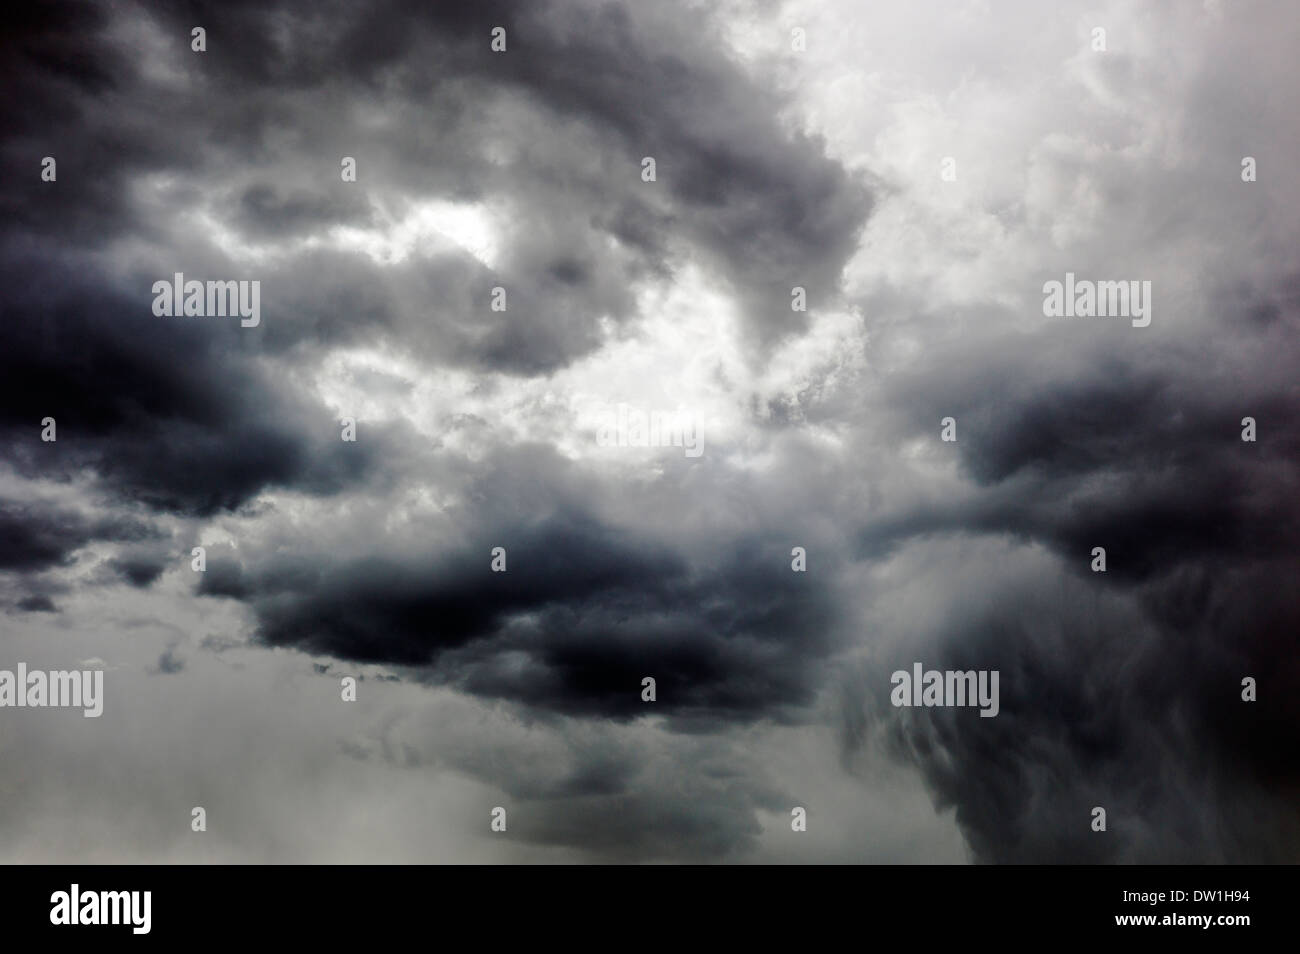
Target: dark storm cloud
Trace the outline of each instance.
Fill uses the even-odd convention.
[[[141,588],[146,588],[156,582],[168,565],[167,555],[162,554],[132,553],[110,561],[110,566],[132,585]]]
[[[138,587],[148,586],[162,573],[166,533],[152,522],[136,515],[86,511],[43,500],[26,500],[0,497],[0,603],[21,612],[58,612],[53,597],[63,595],[73,587],[62,579],[61,571],[70,568],[89,584],[111,584],[123,579]],[[82,575],[79,570],[87,564],[82,551],[94,545],[109,545],[119,553],[96,573]]]
[[[943,628],[847,681],[846,691],[868,708],[849,715],[851,737],[873,722],[883,727],[890,750],[922,767],[940,806],[952,808],[978,860],[1021,863],[1065,862],[1228,863],[1292,861],[1300,847],[1300,820],[1293,797],[1300,779],[1295,762],[1283,754],[1297,749],[1299,667],[1286,647],[1300,622],[1296,600],[1268,583],[1300,573],[1300,562],[1293,559],[1241,569],[1182,568],[1144,589],[1135,605],[1101,598],[1085,584],[990,584],[988,597],[954,608]],[[999,669],[1001,714],[984,720],[972,709],[892,709],[887,702],[892,669],[909,669],[915,660],[932,669]],[[1259,702],[1243,704],[1241,678],[1250,674],[1260,682]],[[1107,809],[1108,832],[1103,836],[1090,829],[1094,805]]]
[[[61,244],[98,246],[109,236],[139,225],[131,209],[130,179],[142,170],[189,162],[180,158],[189,147],[172,141],[147,119],[148,108],[122,95],[139,65],[106,37],[114,17],[105,5],[79,2],[56,2],[34,6],[16,15],[0,39],[0,70],[6,95],[0,103],[0,165],[6,186],[0,192],[0,208],[6,233],[19,231],[56,236]],[[42,157],[53,156],[58,163],[58,186],[40,180]]]
[[[1264,327],[1250,338],[1216,332],[1133,344],[1058,325],[1029,342],[998,341],[981,351],[935,355],[933,367],[899,388],[895,406],[913,431],[937,434],[940,416],[956,417],[959,441],[946,445],[976,481],[976,491],[950,503],[891,516],[863,535],[863,552],[875,555],[922,538],[986,534],[1045,544],[1074,572],[1069,585],[995,582],[977,605],[952,608],[944,626],[851,681],[848,732],[858,742],[873,719],[884,725],[892,750],[922,766],[941,805],[951,805],[978,859],[1003,862],[1285,862],[1300,854],[1300,818],[1293,795],[1300,787],[1300,763],[1281,754],[1300,750],[1300,665],[1291,649],[1300,626],[1300,595],[1284,584],[1300,575],[1300,404],[1293,385],[1300,314],[1292,295],[1242,299],[1222,316],[1225,326],[1240,328],[1265,315]],[[986,721],[963,709],[893,709],[888,705],[889,673],[920,660],[929,668],[1001,670],[1001,715]],[[1093,806],[1106,807],[1110,834],[1103,838],[1089,829]],[[1094,545],[1107,548],[1107,573],[1089,571]],[[1260,681],[1258,702],[1241,702],[1244,676]],[[1241,441],[1241,418],[1259,421],[1258,442]]]
[[[45,612],[52,613],[57,611],[57,607],[48,596],[40,595],[26,597],[20,600],[15,604],[17,609],[24,612]]]
[[[390,4],[371,10],[292,3],[122,9],[115,19],[95,5],[65,4],[27,13],[24,29],[7,33],[16,94],[6,98],[6,233],[0,275],[9,287],[0,334],[0,366],[13,391],[2,412],[6,444],[25,471],[90,466],[122,494],[161,509],[201,514],[239,507],[270,485],[330,494],[363,478],[373,464],[374,444],[345,446],[331,432],[336,423],[254,361],[259,345],[273,354],[328,343],[387,340],[426,358],[529,373],[551,370],[598,345],[601,316],[628,317],[636,280],[664,268],[665,235],[683,236],[717,265],[752,306],[748,315],[764,342],[790,330],[789,284],[831,287],[867,211],[866,196],[815,142],[787,136],[773,118],[778,102],[724,57],[709,30],[667,15],[633,19],[615,7],[597,7],[595,32],[585,13],[531,4]],[[209,206],[251,239],[304,233],[329,223],[364,224],[374,219],[370,202],[338,183],[337,155],[360,152],[366,180],[403,197],[479,197],[494,189],[511,194],[524,214],[495,272],[454,253],[392,273],[323,252],[294,265],[261,268],[270,316],[261,330],[156,319],[144,289],[157,277],[186,269],[186,255],[157,253],[155,272],[110,278],[97,260],[50,253],[40,242],[98,245],[131,232],[165,242],[170,214]],[[528,147],[504,169],[483,161],[484,143],[501,132],[474,120],[473,101],[531,104],[542,118],[519,118]],[[143,174],[179,175],[162,195],[167,206],[145,208],[136,199]],[[35,450],[28,445],[34,423],[48,415],[58,419],[61,441]],[[133,55],[122,39],[144,31],[147,16],[164,43]],[[432,165],[421,137],[443,109],[449,118]],[[488,48],[489,29],[500,22],[511,31],[511,53],[495,57]],[[650,152],[661,160],[660,188],[639,181],[639,159]],[[357,123],[370,109],[399,119],[393,130],[374,133]],[[485,305],[496,283],[509,286],[512,312],[495,315]],[[60,160],[58,182],[41,182],[34,169],[44,153]],[[208,53],[189,51],[189,29],[199,23],[209,30]],[[600,230],[631,240],[630,250],[611,251]],[[252,164],[279,171],[280,178],[239,174]],[[160,76],[180,71],[195,88],[179,89]],[[559,207],[589,209],[577,219]]]
[[[149,273],[111,279],[94,259],[44,255],[15,238],[5,245],[4,278],[27,291],[7,299],[2,366],[18,397],[3,408],[5,438],[24,474],[92,468],[112,492],[159,509],[202,516],[239,508],[276,486],[327,494],[365,482],[380,463],[396,468],[408,456],[378,429],[354,446],[338,441],[337,421],[256,359],[289,360],[316,346],[387,341],[418,358],[533,374],[557,368],[600,344],[600,317],[629,318],[637,281],[667,274],[681,243],[735,288],[761,347],[801,326],[789,307],[790,285],[805,284],[826,301],[869,209],[866,192],[811,139],[787,133],[775,118],[784,101],[730,61],[706,18],[529,4],[387,4],[365,12],[348,5],[259,3],[124,9],[117,21],[78,7],[85,67],[73,73],[39,55],[50,21],[23,47],[32,96],[12,105],[16,129],[41,129],[61,161],[59,182],[12,195],[11,234],[47,234],[52,193],[108,240],[131,231],[165,241],[168,212],[204,209],[251,243],[312,235],[333,224],[375,224],[375,201],[510,196],[518,217],[495,268],[452,250],[382,269],[359,255],[319,249],[259,267],[268,317],[260,329],[160,319],[149,314]],[[808,701],[829,609],[793,586],[785,557],[758,562],[741,547],[727,565],[691,571],[676,557],[609,532],[588,514],[562,509],[542,524],[495,527],[511,545],[512,573],[497,577],[470,547],[418,569],[379,550],[345,563],[246,566],[215,552],[197,592],[251,601],[266,640],[353,659],[432,666],[437,679],[562,710],[631,714],[651,646],[663,672],[665,710],[754,713]],[[247,273],[186,237],[171,253],[155,252],[158,276]],[[160,171],[176,177],[145,208],[131,203],[141,176]],[[112,565],[139,587],[153,582],[160,565],[121,556]],[[129,31],[162,38],[149,64],[120,48]],[[46,86],[60,99],[61,128],[37,120]],[[11,139],[4,157],[19,182],[32,148]],[[356,154],[361,172],[355,189],[339,183],[337,156]],[[485,150],[504,135],[519,145],[504,165],[485,160]],[[33,444],[34,421],[57,418],[59,443]],[[498,315],[485,308],[491,287],[507,285],[511,311]],[[487,45],[493,25],[509,29],[510,53],[494,56]],[[84,192],[85,166],[93,154],[102,200]],[[657,157],[659,182],[640,181],[641,156]],[[206,54],[188,50],[193,25],[208,30]],[[533,661],[527,679],[503,661],[522,655]]]
[[[0,499],[0,571],[35,572],[66,564],[72,561],[77,550],[95,541],[138,541],[155,535],[153,529],[145,522],[127,517],[88,517],[78,512],[66,510],[50,505]]]
[[[865,188],[825,156],[820,140],[784,135],[772,119],[781,99],[744,78],[719,55],[719,42],[690,17],[658,24],[658,35],[645,36],[624,7],[600,6],[593,23],[573,24],[559,42],[542,41],[535,55],[515,57],[506,64],[511,78],[558,112],[579,114],[600,129],[614,131],[634,162],[647,155],[656,157],[659,179],[675,200],[664,227],[688,237],[711,254],[746,305],[745,314],[762,345],[768,346],[804,325],[790,309],[790,289],[796,284],[810,287],[815,301],[833,297],[840,273],[871,207]]]
[[[524,447],[486,459],[475,475],[484,492],[472,510],[458,516],[473,529],[472,540],[451,550],[412,552],[373,541],[362,556],[281,549],[281,554],[248,567],[223,554],[212,554],[197,593],[241,598],[257,611],[261,640],[351,660],[417,667],[417,677],[487,697],[509,699],[546,711],[627,718],[644,713],[640,680],[653,675],[658,683],[656,712],[675,715],[683,723],[788,715],[810,702],[838,630],[832,594],[814,578],[791,572],[785,541],[756,537],[737,541],[712,563],[694,566],[674,551],[604,524],[577,501],[575,474],[543,448]],[[519,497],[552,502],[539,512],[504,512],[496,501]],[[506,547],[507,571],[491,571],[491,551],[497,545]]]
[[[199,595],[242,599],[251,594],[251,583],[246,577],[242,566],[233,555],[233,547],[206,547],[205,563],[207,567],[200,577],[196,591]]]
[[[791,286],[809,286],[815,304],[829,301],[871,205],[865,188],[829,159],[820,141],[784,131],[775,118],[784,101],[729,61],[705,14],[658,11],[635,17],[615,5],[389,3],[366,9],[288,3],[280,5],[203,5],[158,11],[166,35],[185,36],[192,24],[211,23],[209,49],[195,67],[213,93],[242,91],[262,108],[233,116],[217,101],[217,119],[176,117],[182,124],[202,123],[214,144],[252,151],[294,177],[294,199],[282,198],[260,183],[246,193],[234,222],[261,231],[293,228],[295,222],[365,219],[362,203],[339,203],[338,167],[321,164],[319,155],[356,155],[361,171],[354,191],[399,189],[406,202],[424,195],[458,199],[507,194],[523,209],[494,282],[471,281],[476,302],[497,281],[520,293],[531,320],[510,323],[476,305],[489,331],[477,356],[492,366],[530,374],[554,368],[597,345],[596,319],[629,316],[628,285],[664,267],[670,238],[719,271],[746,303],[745,316],[763,347],[805,327],[806,316],[789,310]],[[304,142],[295,154],[278,154],[270,142],[287,122]],[[519,153],[503,164],[485,160],[485,147],[507,135]],[[378,131],[354,124],[356,116],[375,109],[395,120]],[[494,55],[488,44],[492,26],[508,29],[509,52]],[[639,163],[646,154],[657,158],[659,182],[642,183]],[[268,227],[260,208],[294,213]],[[617,236],[626,247],[612,250],[599,233]],[[305,162],[314,174],[291,173]]]
[[[252,241],[303,234],[332,224],[373,225],[375,200],[403,207],[426,196],[470,201],[489,195],[511,197],[517,218],[495,274],[459,259],[436,268],[408,319],[397,321],[387,308],[348,310],[350,321],[314,324],[332,340],[353,339],[367,324],[406,343],[438,333],[439,358],[531,375],[555,369],[600,344],[600,318],[630,319],[636,283],[668,269],[669,244],[690,246],[689,256],[718,270],[747,304],[744,314],[763,346],[804,327],[806,316],[789,310],[790,287],[807,285],[815,305],[829,300],[870,205],[864,191],[810,139],[785,134],[774,118],[783,101],[730,63],[706,19],[663,12],[634,19],[614,5],[587,9],[541,4],[386,3],[372,9],[289,3],[193,5],[124,11],[118,24],[93,7],[69,6],[65,23],[78,30],[77,70],[41,54],[58,44],[58,10],[41,20],[28,40],[13,40],[27,94],[11,99],[8,128],[42,137],[6,139],[7,218],[16,229],[68,238],[72,219],[83,243],[94,244],[124,233],[158,234],[167,227],[158,214],[204,207]],[[131,199],[142,174],[181,174],[169,188],[169,209],[146,210]],[[132,56],[109,27],[137,23],[142,15],[160,32],[163,46]],[[42,154],[54,154],[62,170],[57,186],[28,173]],[[504,284],[516,301],[509,315],[486,309],[488,290]],[[356,155],[361,171],[355,186],[339,183],[338,156]],[[486,42],[495,24],[510,30],[510,52],[494,55]],[[149,57],[193,86],[175,89],[146,68]],[[505,162],[487,161],[488,144],[505,139],[517,153]],[[189,30],[200,23],[209,31],[207,53],[189,51]],[[640,181],[640,159],[648,154],[659,160],[659,183]],[[372,112],[389,120],[377,129],[363,121]]]
[[[148,277],[139,277],[135,290],[84,275],[76,259],[43,260],[14,255],[0,263],[0,278],[9,283],[0,335],[0,372],[11,389],[0,411],[0,436],[12,461],[27,475],[48,477],[90,466],[114,493],[159,509],[200,514],[239,507],[269,486],[293,486],[312,493],[331,493],[364,478],[390,443],[378,426],[365,444],[343,443],[333,413],[287,388],[255,363],[256,354],[243,348],[236,319],[168,320],[155,318],[149,310]],[[41,442],[41,421],[48,416],[57,421],[57,442]]]
[[[993,342],[980,354],[941,352],[929,367],[898,387],[894,401],[912,431],[938,434],[941,416],[957,419],[958,441],[950,446],[982,491],[962,502],[905,515],[868,534],[868,547],[897,534],[963,529],[1006,533],[1046,542],[1067,559],[1083,567],[1093,546],[1108,546],[1108,581],[1142,579],[1191,561],[1247,560],[1291,553],[1300,534],[1300,507],[1293,505],[1300,483],[1300,398],[1289,382],[1290,370],[1300,365],[1300,350],[1295,344],[1300,312],[1294,308],[1267,333],[1224,346],[1209,331],[1177,341],[1122,346],[1113,338],[1099,340],[1085,328],[1057,327],[1030,340]],[[1260,438],[1254,443],[1241,441],[1243,417],[1256,418]]]
[[[1218,326],[1166,334],[1054,325],[1042,334],[918,339],[921,360],[833,361],[747,400],[761,440],[710,446],[710,459],[639,482],[568,461],[487,411],[430,411],[447,440],[362,419],[355,445],[326,401],[333,384],[385,407],[408,401],[411,421],[447,370],[477,374],[478,395],[557,373],[612,339],[635,340],[641,291],[669,286],[688,266],[740,305],[737,341],[751,372],[809,327],[789,299],[803,285],[813,312],[837,299],[844,266],[874,205],[865,182],[798,129],[794,106],[763,65],[734,61],[723,37],[730,25],[699,5],[295,0],[112,6],[57,2],[16,11],[0,41],[0,457],[21,479],[86,484],[98,509],[0,500],[0,599],[16,627],[40,625],[84,547],[108,544],[99,581],[143,606],[165,606],[167,566],[187,567],[188,535],[157,529],[189,516],[224,524],[184,611],[217,617],[188,661],[177,640],[143,655],[165,692],[189,682],[206,662],[224,670],[245,639],[334,658],[314,682],[368,662],[545,730],[505,746],[471,719],[452,751],[384,736],[385,758],[402,766],[450,765],[527,806],[510,830],[525,844],[579,846],[607,859],[718,858],[754,847],[761,812],[788,813],[791,798],[745,756],[712,751],[750,729],[810,720],[831,674],[844,675],[843,711],[849,745],[880,739],[919,770],[982,861],[1293,861],[1300,854],[1297,280],[1260,292],[1250,281],[1216,297]],[[1189,188],[1205,186],[1253,132],[1250,110],[1233,108],[1225,153],[1193,175],[1132,176],[1124,163],[1191,154],[1201,147],[1163,137],[1135,141],[1104,160],[1033,148],[1025,193],[998,227],[1023,238],[1035,216],[1061,211],[1060,236],[1086,232],[1084,213],[1043,208],[1042,193],[1101,210],[1148,205],[1106,224],[1118,247],[1126,228],[1154,247],[1219,223]],[[1000,669],[1001,715],[888,706],[889,672],[921,659],[928,668]],[[151,282],[182,270],[189,278],[261,281],[263,324],[151,315]],[[489,215],[492,251],[421,236],[418,247],[371,257],[431,202],[501,206]],[[882,292],[849,346],[949,319],[921,277]],[[1061,150],[1108,143],[1132,92],[1139,112],[1178,104],[1127,58],[1108,57],[1128,79],[1090,128],[1088,109]],[[957,417],[959,442],[937,445],[958,476],[928,497],[925,469],[895,450]],[[957,592],[948,545],[1016,541]],[[641,678],[655,678],[670,754],[646,761]],[[873,576],[888,560],[920,552],[921,606]],[[956,205],[934,247],[968,258],[965,246],[994,233],[966,227],[985,214]],[[926,236],[925,203],[899,184],[899,232]],[[393,372],[322,366],[347,349],[399,359]],[[901,604],[894,646],[854,621]],[[790,542],[824,535],[806,575],[790,572]],[[867,287],[896,272],[888,233],[873,236],[881,269],[859,277]],[[567,748],[562,766],[520,767],[534,743]],[[1206,235],[1216,252],[1246,246],[1238,222]],[[1188,129],[1219,131],[1214,109],[1177,109]],[[881,141],[925,153],[926,123]],[[673,523],[675,506],[714,519],[708,532]],[[1240,702],[1240,677],[1260,680],[1259,703]],[[1094,805],[1109,809],[1106,837],[1088,830]],[[1260,441],[1239,441],[1240,417],[1259,420]],[[1095,545],[1109,550],[1106,575],[1086,568]],[[509,30],[509,53],[489,50],[489,29]],[[491,288],[509,289],[509,311],[488,310]],[[41,182],[40,158],[58,159],[58,182]],[[207,53],[190,52],[190,28],[207,29]],[[640,158],[657,159],[658,182],[640,181]],[[492,547],[506,546],[507,573],[491,572]],[[339,160],[359,162],[357,183],[342,183]],[[57,419],[55,443],[40,441],[41,418]]]

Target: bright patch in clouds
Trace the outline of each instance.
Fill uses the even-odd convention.
[[[412,205],[402,217],[395,218],[381,208],[382,224],[375,228],[338,227],[332,230],[326,244],[341,250],[361,252],[380,265],[394,265],[402,263],[414,253],[427,253],[455,247],[471,255],[488,268],[495,267],[499,249],[494,217],[486,206],[458,203],[441,200],[430,200]]]

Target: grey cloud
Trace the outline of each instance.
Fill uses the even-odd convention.
[[[220,860],[389,859],[521,860],[908,859],[894,824],[923,781],[935,804],[914,817],[919,857],[951,859],[958,834],[981,861],[1280,861],[1300,846],[1296,812],[1296,632],[1297,282],[1284,168],[1296,130],[1263,87],[1286,88],[1295,18],[1205,26],[1209,10],[1152,12],[1104,62],[1070,47],[1079,11],[1015,4],[910,27],[906,5],[873,13],[866,48],[856,10],[807,8],[816,55],[780,58],[789,28],[778,5],[341,2],[237,2],[161,6],[52,3],[17,14],[2,40],[0,207],[0,586],[8,651],[106,659],[124,688],[96,738],[63,725],[23,723],[0,740],[5,760],[33,767],[6,790],[7,857],[62,860],[93,842],[93,858],[195,859],[156,822],[200,789],[229,824],[211,841]],[[717,416],[703,460],[575,452],[567,402],[655,392],[697,399]],[[1037,323],[1037,283],[1062,272],[1124,267],[1158,278],[1159,311],[1150,329]],[[929,667],[1002,670],[1001,715],[889,707],[888,673],[919,659]],[[153,317],[150,284],[177,271],[196,278],[261,281],[263,324]],[[437,203],[479,208],[490,250],[429,230],[391,259],[373,253]],[[689,272],[735,310],[737,324],[702,309],[659,341],[661,292],[682,293]],[[932,160],[961,146],[962,182],[937,194]],[[787,837],[790,805],[818,801],[818,835]],[[477,835],[499,798],[510,800],[512,840]],[[1268,175],[1253,185],[1237,180],[1237,152],[1252,150]],[[213,539],[205,574],[188,573],[189,545]],[[338,677],[354,671],[364,687],[355,705],[339,700]],[[1087,811],[1109,808],[1113,837],[1093,837]],[[889,756],[908,784],[860,769]],[[833,723],[843,749],[804,753]],[[810,315],[790,311],[790,286],[808,288]],[[340,441],[339,415],[358,417],[359,442]],[[1087,569],[1092,545],[1108,547],[1106,575]],[[1259,702],[1239,701],[1245,674],[1260,678]],[[958,444],[937,441],[945,415],[958,418]],[[39,181],[41,156],[58,158],[58,183]],[[509,53],[489,51],[494,25],[508,28]],[[790,571],[794,544],[808,547],[809,572]],[[189,51],[193,25],[208,29],[208,52]],[[358,182],[340,181],[340,157],[357,158]],[[1260,421],[1257,443],[1237,437],[1245,415]],[[39,440],[42,417],[58,419],[58,442]],[[639,699],[644,675],[658,681],[653,709]],[[496,285],[508,289],[508,312],[487,308]],[[508,548],[508,572],[488,569],[496,545]],[[640,181],[644,155],[657,158],[658,182]],[[836,348],[808,333],[825,317]],[[428,826],[431,787],[446,818]],[[835,816],[832,796],[865,809]]]

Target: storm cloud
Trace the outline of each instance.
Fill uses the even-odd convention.
[[[0,792],[6,858],[64,861],[90,831],[98,860],[704,861],[1273,862],[1300,856],[1300,665],[1294,657],[1300,563],[1300,263],[1295,260],[1298,201],[1285,173],[1300,127],[1278,90],[1294,85],[1298,20],[1280,3],[1152,8],[924,3],[868,12],[851,3],[387,2],[48,4],[23,12],[5,33],[0,161],[0,615],[5,659],[37,665],[96,659],[108,669],[106,713],[93,729],[25,711],[0,738],[0,752],[32,769]],[[1152,324],[1043,315],[1043,285],[1066,275],[1152,282]],[[1001,712],[891,706],[890,673],[924,667],[1001,672]],[[194,281],[259,281],[262,320],[154,314],[152,286],[179,273]],[[692,419],[705,451],[598,439],[619,407]],[[192,804],[221,819],[199,847],[185,838]],[[509,809],[508,833],[487,827],[494,806]],[[808,832],[791,831],[793,808],[807,808]]]

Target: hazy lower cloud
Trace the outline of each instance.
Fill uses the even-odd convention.
[[[851,3],[580,2],[42,4],[5,33],[0,248],[0,668],[105,668],[105,715],[4,708],[0,757],[24,769],[0,784],[4,858],[17,861],[237,861],[1272,862],[1300,853],[1297,626],[1300,516],[1300,268],[1290,170],[1300,135],[1289,101],[1300,23],[1285,4],[918,3],[868,10]],[[924,669],[999,671],[1000,712],[892,705],[891,673]],[[1081,280],[1151,282],[1151,320],[1046,317],[1044,284]],[[156,315],[154,283],[258,282],[261,319]],[[687,426],[690,440],[626,432],[636,415]],[[190,831],[191,807],[207,808],[208,831]]]

